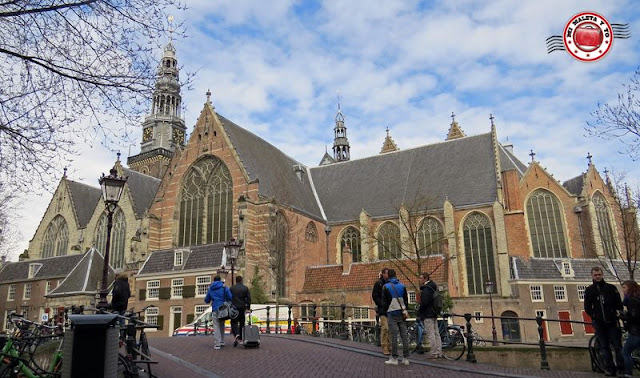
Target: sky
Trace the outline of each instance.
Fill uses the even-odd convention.
[[[353,160],[379,154],[387,129],[400,150],[445,140],[454,112],[456,120],[467,136],[490,132],[492,113],[500,143],[513,144],[515,156],[527,164],[532,149],[536,160],[561,182],[585,172],[589,152],[598,171],[626,172],[629,183],[639,185],[640,166],[623,153],[624,143],[588,137],[584,127],[599,103],[614,102],[640,64],[640,2],[616,0],[602,1],[557,0],[517,1],[416,1],[348,0],[324,1],[190,0],[186,12],[174,14],[176,22],[185,22],[187,37],[174,41],[181,73],[195,73],[191,91],[182,90],[186,124],[190,133],[206,99],[208,89],[217,112],[261,137],[306,166],[317,166],[327,147],[331,153],[334,121],[339,103],[344,116]],[[552,35],[560,35],[571,16],[588,10],[601,14],[611,23],[629,23],[631,39],[615,39],[609,53],[599,61],[587,63],[576,60],[563,50],[547,54],[545,40]],[[97,178],[114,164],[115,154],[95,144],[86,147],[68,170],[68,179],[98,186]],[[31,195],[18,212],[18,227],[23,237],[13,259],[29,245],[52,195]],[[139,143],[122,152],[123,160],[140,152]],[[141,141],[141,126],[136,140]]]

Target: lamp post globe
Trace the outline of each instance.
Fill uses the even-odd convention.
[[[98,305],[95,307],[102,308],[108,304],[107,299],[108,290],[107,287],[109,265],[111,232],[113,224],[113,214],[122,195],[127,178],[118,176],[118,173],[114,165],[108,176],[102,175],[99,179],[99,183],[101,187],[103,199],[107,213],[107,231],[105,247],[105,251],[103,251],[104,259]]]
[[[492,345],[497,346],[498,344],[496,328],[495,324],[494,311],[492,297],[494,293],[495,289],[495,284],[489,278],[484,284],[485,294],[489,294],[491,314],[492,330]]]

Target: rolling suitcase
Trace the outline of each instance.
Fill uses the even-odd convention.
[[[258,326],[252,324],[252,317],[250,313],[246,315],[248,320],[243,330],[243,338],[242,343],[245,348],[259,348],[260,344],[260,335]]]

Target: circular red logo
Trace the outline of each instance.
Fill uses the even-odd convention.
[[[580,61],[592,62],[600,59],[606,55],[610,49],[613,41],[613,34],[611,26],[607,20],[599,14],[592,12],[583,12],[572,17],[565,26],[563,36],[563,41],[566,49],[569,54]]]

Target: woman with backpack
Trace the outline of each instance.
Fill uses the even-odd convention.
[[[635,281],[629,280],[623,282],[622,287],[624,297],[623,304],[627,309],[626,313],[622,314],[621,317],[624,322],[628,334],[624,345],[622,351],[624,362],[624,377],[631,377],[633,370],[633,362],[632,353],[636,348],[640,347],[640,287]]]

